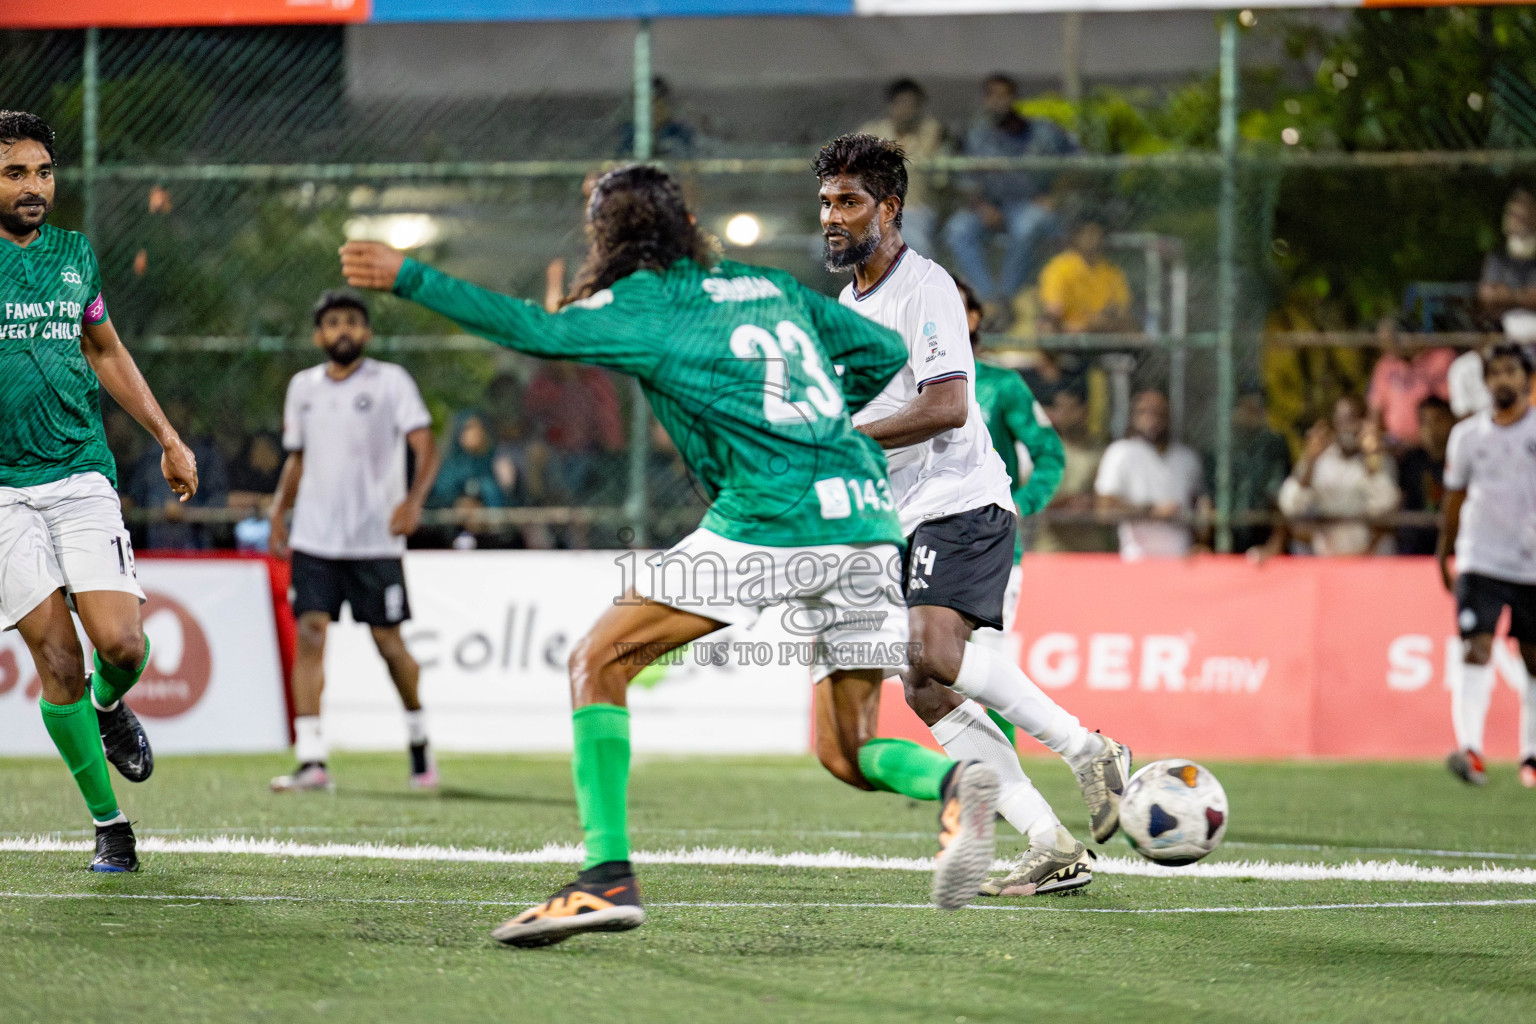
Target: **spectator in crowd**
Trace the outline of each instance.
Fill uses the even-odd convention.
[[[652,79],[651,113],[652,156],[656,158],[686,159],[693,156],[698,139],[696,130],[692,125],[675,114],[671,87],[664,78],[657,76]],[[625,124],[620,152],[625,156],[634,156],[635,139],[634,122]]]
[[[1528,189],[1521,187],[1509,194],[1504,207],[1501,227],[1504,237],[1504,248],[1486,253],[1478,286],[1478,306],[1485,318],[1498,321],[1508,340],[1520,344],[1536,344],[1536,199]],[[1458,357],[1451,367],[1449,400],[1454,414],[1460,419],[1488,409],[1493,404],[1483,380],[1483,363],[1480,353],[1472,349]]]
[[[938,119],[925,112],[926,94],[917,82],[909,78],[902,78],[890,84],[885,91],[886,113],[884,117],[864,124],[858,131],[897,142],[912,161],[925,161],[941,155],[946,149],[946,129]],[[920,254],[933,258],[937,255],[934,244],[938,216],[933,203],[933,180],[930,173],[913,170],[909,174],[908,191],[902,207],[902,237],[909,247]]]
[[[1105,257],[1106,223],[1096,215],[1084,215],[1074,226],[1068,248],[1046,263],[1039,277],[1039,297],[1043,320],[1042,329],[1062,333],[1121,332],[1135,329],[1130,313],[1131,295],[1125,272]]]
[[[524,396],[524,413],[550,451],[545,481],[552,500],[569,503],[591,501],[604,489],[604,458],[624,450],[625,438],[617,392],[610,377],[598,367],[565,362],[544,363],[529,383]]]
[[[229,469],[227,506],[233,511],[245,513],[245,517],[234,523],[233,534],[236,546],[239,550],[264,552],[269,549],[270,534],[269,509],[286,456],[277,435],[267,432],[259,432],[247,438]]]
[[[182,437],[194,454],[198,468],[199,486],[196,494],[186,502],[167,494],[160,462],[162,452],[153,446],[143,452],[135,462],[121,491],[125,503],[140,509],[159,510],[160,516],[146,525],[142,547],[151,550],[205,550],[215,547],[216,525],[188,521],[187,510],[221,508],[227,503],[228,488],[225,462],[212,437],[190,431]],[[194,421],[190,405],[184,399],[174,398],[164,404],[169,422],[191,425]]]
[[[1309,545],[1312,554],[1326,556],[1390,553],[1390,530],[1370,520],[1389,514],[1399,507],[1400,495],[1391,458],[1385,453],[1380,428],[1370,419],[1364,400],[1354,395],[1338,398],[1330,421],[1319,420],[1307,433],[1304,453],[1280,491],[1279,503],[1295,539]]]
[[[1121,556],[1127,561],[1161,557],[1180,557],[1192,551],[1194,535],[1188,518],[1202,506],[1205,489],[1201,460],[1191,448],[1171,441],[1169,407],[1165,394],[1148,389],[1137,394],[1132,403],[1129,436],[1110,445],[1101,460],[1095,484],[1098,510],[1125,517],[1119,527]]]
[[[1095,481],[1105,447],[1095,440],[1089,428],[1088,406],[1083,391],[1063,387],[1055,392],[1045,410],[1062,441],[1065,463],[1063,477],[1048,508],[1049,513],[1087,514],[1095,511]],[[1114,532],[1107,527],[1088,523],[1051,523],[1038,530],[1034,547],[1037,551],[1079,551],[1106,552],[1115,550]]]
[[[237,459],[228,472],[228,507],[256,512],[262,503],[271,498],[276,489],[285,457],[279,436],[269,432],[258,432],[247,439]]]
[[[1527,312],[1536,311],[1536,198],[1524,187],[1514,190],[1508,198],[1503,211],[1502,226],[1505,242],[1504,249],[1489,252],[1485,257],[1478,287],[1479,306],[1486,316],[1502,319],[1514,311]]]
[[[1419,410],[1422,402],[1432,395],[1444,400],[1449,398],[1447,373],[1457,355],[1451,348],[1437,347],[1412,352],[1404,349],[1396,324],[1389,318],[1384,318],[1377,329],[1383,345],[1383,351],[1374,367],[1368,392],[1368,408],[1381,420],[1389,447],[1396,453],[1416,444],[1419,436]]]
[[[945,240],[962,275],[975,286],[993,316],[1004,316],[1013,296],[1032,276],[1037,248],[1058,231],[1052,191],[1053,176],[1034,172],[1011,170],[966,175],[961,184],[967,204],[952,215],[945,227]],[[1077,142],[1063,129],[1046,119],[1025,117],[1016,110],[1018,84],[1007,75],[993,74],[982,85],[982,110],[968,130],[961,152],[972,157],[1006,157],[1063,155],[1078,152]],[[1000,273],[992,271],[988,250],[993,239],[1000,236],[1006,241]]]
[[[1282,304],[1270,312],[1265,323],[1266,342],[1262,354],[1262,375],[1270,412],[1270,425],[1286,439],[1294,459],[1304,451],[1306,432],[1319,417],[1328,415],[1339,396],[1363,392],[1368,386],[1370,369],[1366,350],[1358,346],[1321,346],[1278,343],[1274,336],[1297,332],[1344,331],[1350,327],[1343,307],[1337,298],[1331,298],[1325,279],[1315,277],[1294,283]]]
[[[1443,477],[1449,436],[1456,419],[1448,402],[1437,396],[1429,396],[1418,407],[1418,444],[1404,451],[1398,459],[1398,484],[1402,497],[1401,510],[1439,514],[1444,493]],[[1396,545],[1398,554],[1432,555],[1437,552],[1438,526],[1404,526],[1396,531]]]
[[[1279,494],[1291,470],[1290,450],[1284,439],[1268,427],[1268,409],[1261,390],[1245,390],[1238,397],[1232,413],[1233,445],[1232,487],[1233,513],[1274,513],[1278,508]],[[1233,547],[1238,553],[1256,549],[1260,558],[1279,553],[1285,533],[1265,524],[1236,525],[1233,530]]]
[[[459,412],[455,418],[439,472],[428,497],[427,506],[433,508],[495,508],[504,505],[504,496],[495,476],[492,454],[492,436],[486,415],[476,410]]]

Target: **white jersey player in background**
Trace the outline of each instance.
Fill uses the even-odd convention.
[[[1477,785],[1485,784],[1484,728],[1494,682],[1491,661],[1496,624],[1507,606],[1511,615],[1510,636],[1517,641],[1527,675],[1522,688],[1520,779],[1527,788],[1536,788],[1536,690],[1529,677],[1536,672],[1536,412],[1529,406],[1533,359],[1522,346],[1506,343],[1493,346],[1484,357],[1484,378],[1492,405],[1455,425],[1449,438],[1444,475],[1445,492],[1438,555],[1443,582],[1457,599],[1457,625],[1464,642],[1464,658],[1453,684],[1452,716],[1458,749],[1447,758],[1447,767],[1462,780]],[[1454,551],[1454,573],[1449,561]]]
[[[368,625],[404,706],[411,761],[410,786],[419,789],[435,789],[438,775],[428,753],[425,719],[418,696],[419,667],[402,640],[399,625],[410,617],[402,560],[408,536],[419,526],[423,505],[438,470],[430,416],[409,373],[401,367],[363,357],[371,333],[368,311],[360,297],[343,289],[324,292],[314,310],[315,344],[326,352],[329,361],[294,375],[285,400],[283,441],[288,453],[270,514],[272,553],[292,560],[292,602],[299,629],[293,676],[296,771],[271,781],[275,792],[332,789],[320,719],[326,631],[346,602],[355,620]],[[407,491],[405,453],[408,444],[415,459],[415,481]],[[284,515],[294,508],[291,538]]]
[[[1131,763],[1128,749],[1087,729],[1047,697],[1016,665],[968,639],[979,625],[1000,629],[1017,528],[1009,477],[992,444],[976,398],[974,364],[965,309],[954,281],[939,265],[906,247],[899,232],[907,181],[904,154],[898,145],[866,134],[842,135],[821,149],[815,161],[828,270],[854,273],[839,301],[904,336],[910,351],[909,363],[853,421],[887,451],[892,490],[908,545],[904,581],[912,642],[911,663],[904,675],[907,701],[952,758],[985,762],[999,777],[998,810],[1031,844],[1011,874],[985,883],[983,894],[1028,895],[1077,888],[1091,881],[1089,856],[1023,774],[1015,750],[979,704],[993,709],[1066,759],[1082,785],[1096,840],[1105,842],[1118,827],[1118,806]]]

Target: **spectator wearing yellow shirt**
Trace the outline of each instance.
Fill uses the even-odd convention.
[[[1104,256],[1105,224],[1095,217],[1085,216],[1075,225],[1068,249],[1049,261],[1041,271],[1039,290],[1044,329],[1064,333],[1081,333],[1128,331],[1135,329],[1130,314],[1131,295],[1125,273]]]

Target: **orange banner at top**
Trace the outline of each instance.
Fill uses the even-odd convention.
[[[326,24],[367,21],[370,15],[371,0],[153,0],[57,0],[51,3],[9,3],[0,15],[0,28],[23,29],[106,27],[145,27],[283,24]]]

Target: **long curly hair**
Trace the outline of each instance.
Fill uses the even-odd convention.
[[[586,230],[589,244],[586,259],[577,273],[565,303],[582,300],[641,269],[664,270],[680,259],[689,258],[704,268],[712,267],[721,254],[718,242],[693,222],[678,182],[659,167],[633,163],[606,173],[595,183],[588,206]]]

